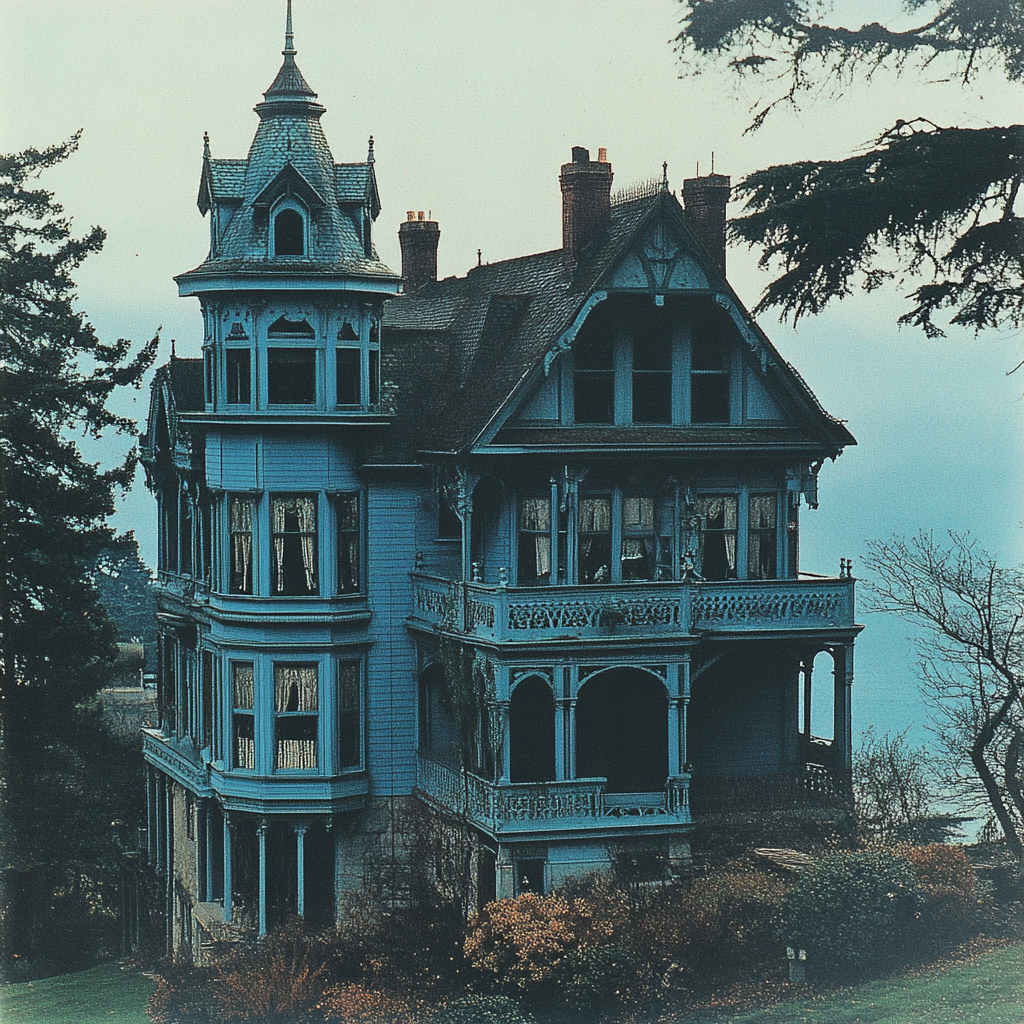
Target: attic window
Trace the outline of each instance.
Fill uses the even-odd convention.
[[[286,209],[278,213],[274,221],[274,250],[275,256],[304,256],[304,226],[303,219],[300,213],[293,209]]]
[[[268,327],[268,337],[302,337],[311,339],[315,338],[315,332],[309,323],[304,319],[292,321],[283,316]]]
[[[716,338],[695,324],[691,355],[691,423],[728,423],[730,418],[729,395],[729,373],[726,353]]]
[[[609,424],[614,423],[614,354],[612,334],[608,324],[603,322],[596,325],[596,329],[585,330],[592,326],[589,322],[574,346],[575,371],[574,376],[575,406],[575,422]]]

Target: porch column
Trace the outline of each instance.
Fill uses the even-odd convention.
[[[836,759],[844,770],[850,770],[852,766],[851,688],[853,677],[853,643],[838,646],[833,650],[834,668],[834,741]]]
[[[577,777],[576,738],[576,723],[575,716],[577,700],[574,696],[566,702],[567,713],[566,718],[566,729],[567,733],[565,746],[566,764],[566,778],[573,779]]]
[[[559,517],[559,507],[558,484],[556,477],[550,477],[550,571],[549,582],[553,585],[558,584],[560,570],[565,580],[565,566],[560,565],[559,560],[558,539]]]
[[[265,935],[267,930],[267,875],[266,850],[268,826],[266,819],[262,819],[257,829],[258,841],[258,932],[260,936]]]
[[[223,916],[226,923],[231,925],[233,916],[232,892],[233,888],[232,869],[232,834],[234,821],[225,810],[223,816]]]
[[[295,827],[297,863],[297,893],[296,912],[299,917],[305,917],[305,838],[308,827],[307,823]]]
[[[555,701],[554,729],[555,781],[563,781],[566,777],[565,771],[566,765],[566,752],[565,748],[567,700],[560,698]]]
[[[156,830],[154,849],[156,869],[159,873],[166,867],[164,858],[165,850],[166,808],[165,783],[165,778],[161,773],[156,773],[154,788],[155,813],[154,817]]]
[[[510,780],[510,765],[509,700],[496,700],[495,704],[497,708],[500,739],[500,763],[498,767],[498,778],[500,784],[508,784]]]
[[[681,762],[679,757],[680,745],[680,724],[679,668],[678,664],[668,664],[667,669],[667,675],[666,682],[668,694],[667,737],[668,759],[668,776],[678,775]]]
[[[212,825],[213,821],[212,800],[205,800],[204,828],[205,850],[205,883],[204,902],[213,902],[213,832]]]
[[[685,773],[690,771],[688,752],[688,707],[691,696],[691,667],[690,658],[687,654],[680,666],[680,714],[678,723],[679,733],[679,773]]]
[[[468,473],[460,473],[459,491],[457,512],[462,522],[461,538],[462,542],[462,571],[461,580],[468,581],[472,579],[472,520],[473,502]]]
[[[811,735],[812,701],[812,683],[814,655],[812,654],[809,658],[805,656],[801,663],[801,671],[803,679],[803,734],[809,742]]]

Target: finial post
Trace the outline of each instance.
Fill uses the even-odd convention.
[[[282,55],[289,56],[294,56],[295,53],[292,23],[292,0],[287,0],[286,26],[285,39],[285,48]]]
[[[203,140],[204,142],[204,148],[203,153],[204,159],[209,159],[211,156],[210,145],[210,141],[208,132],[204,132]]]
[[[373,164],[375,160],[374,151],[374,139],[371,134],[368,141],[368,150],[367,163]]]
[[[661,186],[663,191],[667,191],[669,186],[668,180],[667,169],[667,161],[663,161],[663,176]]]

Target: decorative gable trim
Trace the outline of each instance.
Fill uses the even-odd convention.
[[[326,205],[326,200],[291,163],[286,163],[282,169],[258,195],[252,203],[254,210],[266,210],[275,202],[284,196],[296,196],[310,207],[316,209]]]

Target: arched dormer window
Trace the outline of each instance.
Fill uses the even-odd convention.
[[[303,256],[305,252],[305,220],[302,214],[296,209],[290,206],[279,210],[274,217],[274,256]]]

